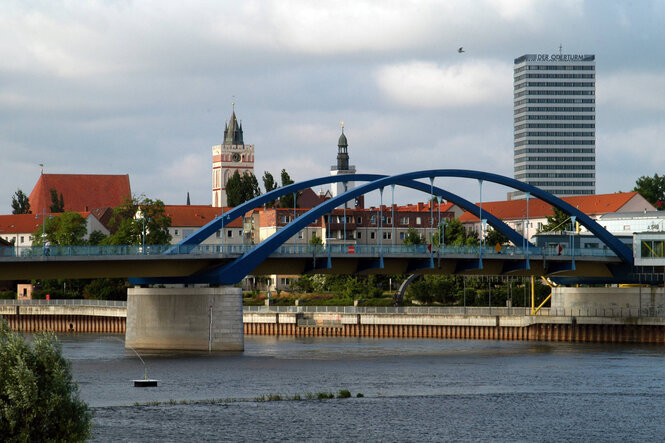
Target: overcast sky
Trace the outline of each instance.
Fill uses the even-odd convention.
[[[597,193],[631,190],[637,177],[665,172],[665,155],[662,140],[665,136],[665,1],[504,0],[500,1],[346,1],[326,2],[301,0],[197,2],[109,0],[80,2],[3,0],[0,15],[0,138],[3,162],[0,178],[0,213],[10,213],[11,196],[19,187],[28,194],[38,179],[41,162],[47,173],[129,174],[133,192],[174,204],[184,204],[189,190],[193,204],[211,204],[211,145],[219,144],[234,100],[246,143],[255,145],[257,177],[267,169],[277,176],[284,167],[296,181],[328,174],[334,164],[341,121],[345,122],[351,160],[359,172],[390,174],[432,168],[480,169],[513,177],[512,67],[514,58],[526,53],[563,53],[596,55],[597,91]],[[460,179],[435,182],[477,202],[477,183]],[[507,188],[483,185],[483,201],[505,199]],[[408,193],[398,193],[398,203],[427,197]]]

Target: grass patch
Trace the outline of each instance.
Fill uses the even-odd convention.
[[[335,398],[335,395],[333,393],[327,392],[319,392],[316,394],[316,398],[320,400],[325,399],[331,399]]]
[[[337,395],[337,398],[350,398],[351,396],[351,394],[349,390],[345,389],[341,390],[340,390]]]

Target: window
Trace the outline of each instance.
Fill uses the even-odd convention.
[[[303,232],[301,231],[299,232],[298,233],[298,239],[303,239]]]
[[[361,232],[357,232],[356,234],[356,238],[359,239],[361,239]]]
[[[416,223],[417,225],[421,225],[422,224],[422,220],[421,217],[416,217]]]
[[[407,216],[403,217],[400,217],[399,222],[399,224],[404,225],[408,225],[409,223],[409,217],[405,217]]]
[[[375,239],[375,232],[370,232],[370,239]]]
[[[219,238],[221,237],[221,231],[219,230],[217,231],[216,232],[216,237]]]
[[[242,237],[243,233],[243,231],[241,230],[238,231],[238,236],[241,237]]]
[[[400,232],[399,235],[400,240],[404,240],[405,236],[405,233],[404,232]]]
[[[24,236],[21,236],[20,239],[20,243],[24,243]]]
[[[282,215],[281,217],[280,215],[280,222],[283,223],[288,223],[290,221],[290,217],[286,215]]]
[[[390,240],[391,238],[391,232],[388,232],[384,231],[383,234],[383,239]]]
[[[228,238],[232,238],[232,230],[228,230],[227,232],[227,236]]]
[[[357,217],[356,219],[356,223],[359,225],[363,224],[362,223],[362,217]]]
[[[386,221],[388,225],[389,224],[392,224],[392,217],[387,217]]]
[[[376,216],[374,215],[373,214],[370,218],[370,223],[372,224],[376,224]]]
[[[178,236],[178,229],[175,229],[174,231],[174,235],[177,236]]]

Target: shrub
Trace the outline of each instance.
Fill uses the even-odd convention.
[[[17,294],[16,291],[6,290],[2,291],[0,291],[0,299],[15,299],[17,298]]]
[[[2,439],[16,441],[84,441],[90,435],[91,415],[86,404],[78,398],[78,388],[72,378],[70,364],[61,354],[61,346],[53,334],[39,333],[35,335],[33,346],[28,345],[20,335],[11,331],[3,319],[0,323],[0,435]]]
[[[351,396],[351,394],[349,390],[343,389],[345,390],[340,390],[338,393],[337,398],[350,398]]]

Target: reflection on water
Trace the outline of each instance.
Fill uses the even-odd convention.
[[[661,438],[665,426],[659,416],[664,407],[664,349],[658,346],[451,340],[338,338],[245,337],[245,353],[141,353],[148,366],[148,377],[161,380],[158,388],[134,388],[131,380],[143,377],[143,365],[131,350],[125,350],[120,335],[60,335],[64,353],[70,359],[83,399],[95,408],[95,438],[99,440],[309,440],[469,440],[629,440]],[[342,389],[363,393],[366,398],[271,402],[251,401],[258,396],[273,393],[289,395]],[[246,401],[208,405],[132,406],[137,402],[219,399],[242,399]]]

